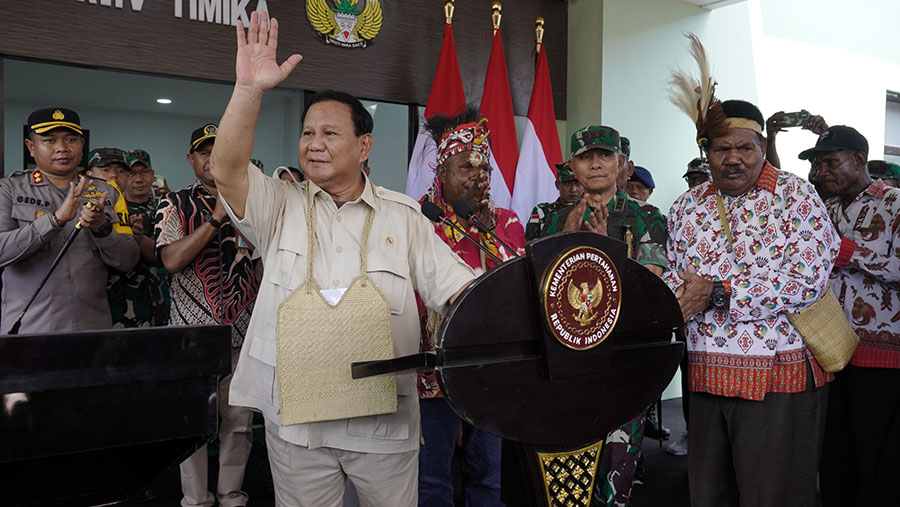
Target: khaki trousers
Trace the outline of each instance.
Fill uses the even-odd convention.
[[[286,441],[278,436],[278,425],[267,420],[265,425],[267,449],[278,507],[342,507],[346,480],[350,480],[357,491],[361,507],[415,507],[417,503],[418,465],[418,450],[394,454],[362,453],[323,447],[312,450]]]
[[[247,506],[248,496],[242,489],[246,466],[250,453],[252,440],[251,427],[253,412],[250,408],[231,406],[228,402],[232,373],[219,380],[217,392],[217,400],[220,419],[218,435],[219,441],[219,472],[215,498],[208,490],[208,457],[206,444],[200,448],[180,465],[183,498],[181,502],[181,507],[211,507],[217,498],[221,507]],[[240,348],[232,350],[232,372],[238,360]]]

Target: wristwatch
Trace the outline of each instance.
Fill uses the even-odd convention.
[[[713,281],[713,286],[709,301],[709,305],[715,308],[720,309],[726,307],[729,301],[729,298],[722,281]]]
[[[113,229],[112,222],[108,219],[95,231],[91,230],[92,235],[97,238],[104,238],[110,235]]]
[[[204,218],[205,223],[212,225],[215,229],[219,229],[223,224],[219,221],[215,219],[212,215],[207,213]]]

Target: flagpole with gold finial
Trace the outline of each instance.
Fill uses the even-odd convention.
[[[542,42],[544,34],[544,27],[545,21],[543,17],[537,17],[535,20],[535,26],[536,48],[536,54],[540,53],[542,46]]]
[[[444,6],[445,20],[446,24],[451,25],[455,9],[454,0],[445,0]]]
[[[500,27],[501,20],[502,16],[501,12],[502,10],[502,6],[500,1],[494,1],[491,6],[492,10],[492,15],[493,33],[495,36]]]

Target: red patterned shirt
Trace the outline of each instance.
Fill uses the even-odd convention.
[[[816,387],[834,378],[820,368],[798,332],[785,315],[799,311],[818,299],[824,291],[840,240],[828,216],[826,208],[810,184],[794,175],[777,169],[767,163],[754,187],[745,193],[734,197],[720,194],[712,181],[689,190],[675,201],[668,218],[667,256],[670,270],[662,277],[673,291],[683,283],[675,271],[693,266],[698,274],[708,279],[724,281],[730,304],[724,309],[709,308],[694,315],[685,325],[691,391],[762,401],[768,392],[789,393],[805,391],[807,384],[807,360],[811,366]],[[721,195],[734,242],[731,247],[719,215],[716,195]]]
[[[886,186],[882,180],[876,180],[844,209],[838,196],[827,201],[831,218],[844,240],[835,268],[831,275],[831,286],[845,310],[852,327],[861,339],[850,363],[856,366],[880,368],[900,368],[900,190]]]
[[[435,233],[465,262],[479,275],[496,266],[496,262],[482,252],[473,244],[446,225],[435,223]],[[493,232],[504,242],[520,254],[524,254],[525,236],[524,229],[516,214],[510,210],[502,208],[494,208],[494,218],[496,226]],[[481,234],[473,224],[465,232],[504,261],[513,256],[487,234]],[[430,398],[441,397],[440,389],[434,374],[424,375],[419,373],[418,384],[419,398]],[[425,307],[417,295],[417,302],[420,314],[423,352],[434,350],[433,336],[429,334]],[[451,210],[447,215],[449,219],[456,220]]]

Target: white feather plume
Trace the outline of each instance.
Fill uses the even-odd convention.
[[[690,54],[697,63],[699,72],[699,78],[680,70],[671,72],[669,95],[670,101],[689,116],[697,126],[702,124],[706,113],[713,100],[716,83],[710,74],[710,66],[705,49],[697,36],[690,32],[686,36],[690,41]]]

